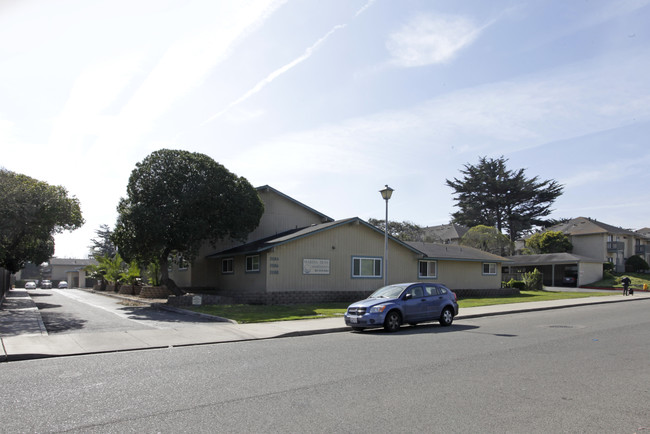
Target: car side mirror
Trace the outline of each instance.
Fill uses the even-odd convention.
[[[410,293],[409,293],[404,296],[404,300],[408,300],[412,298],[414,296]]]

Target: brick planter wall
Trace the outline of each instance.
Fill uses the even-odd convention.
[[[157,287],[149,286],[143,286],[140,292],[140,297],[145,298],[168,298],[172,294],[170,290],[165,286],[155,286]]]
[[[121,285],[119,289],[118,294],[127,295],[134,295],[133,286],[131,285]]]

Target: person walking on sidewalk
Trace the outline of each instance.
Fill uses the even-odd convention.
[[[625,276],[622,280],[621,282],[623,285],[623,295],[626,296],[628,295],[628,290],[630,283],[631,285],[631,279],[630,281],[629,277]]]

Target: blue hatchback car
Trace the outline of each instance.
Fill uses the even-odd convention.
[[[356,302],[349,306],[344,316],[345,324],[356,330],[383,327],[389,332],[397,331],[404,322],[413,325],[421,322],[434,321],[439,321],[442,326],[450,326],[459,311],[456,294],[442,284],[416,282],[388,285],[377,290],[366,299]]]

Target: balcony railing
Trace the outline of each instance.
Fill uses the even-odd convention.
[[[648,250],[648,246],[646,245],[636,245],[635,248],[635,254],[638,255],[645,255]]]
[[[607,242],[607,248],[608,252],[624,251],[624,242]]]

